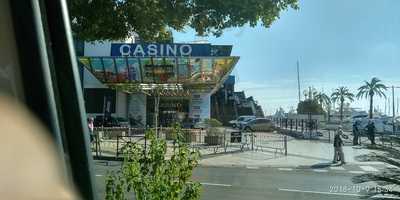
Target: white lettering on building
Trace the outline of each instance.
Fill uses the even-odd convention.
[[[166,45],[166,55],[169,56],[173,56],[177,55],[177,46],[175,45],[174,44],[172,49],[171,45]],[[170,53],[172,50],[172,55],[170,55]]]
[[[138,56],[139,56],[138,53],[140,53],[140,56],[145,56],[145,53],[143,48],[142,45],[137,45],[133,53],[133,55]]]
[[[190,45],[182,45],[180,48],[180,52],[181,56],[190,56],[192,52],[192,49]],[[186,52],[184,51],[185,49],[186,47]]]
[[[120,48],[120,52],[121,56],[129,56],[131,52],[131,49],[129,45],[127,44],[123,44],[125,45],[121,45]]]
[[[142,46],[141,44],[135,45],[137,46],[132,46],[128,44],[122,44],[119,49],[121,57],[122,56],[190,56],[192,52],[192,46],[185,44],[179,46],[174,44],[170,45],[171,44],[150,44],[147,46]]]
[[[148,47],[148,52],[147,52],[149,56],[157,56],[157,45],[153,44],[150,44]]]

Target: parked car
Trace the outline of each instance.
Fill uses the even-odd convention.
[[[117,117],[116,119],[118,122],[119,126],[126,127],[130,127],[130,123],[129,123],[128,119],[120,117]]]
[[[245,122],[251,120],[256,119],[256,117],[251,115],[247,115],[243,116],[239,116],[236,120],[233,120],[229,121],[229,125],[230,123],[233,128],[237,128],[239,127],[241,122]]]
[[[251,120],[246,123],[241,124],[241,129],[245,131],[271,131],[273,128],[273,124],[271,120],[266,118],[257,118],[252,120]]]
[[[104,121],[102,115],[99,115],[94,118],[94,126],[97,127],[102,127],[100,126],[109,127],[120,127],[121,125],[121,123],[116,119],[118,118],[112,117],[108,117],[104,118]]]

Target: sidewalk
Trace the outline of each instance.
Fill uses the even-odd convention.
[[[255,167],[286,167],[307,166],[331,163],[333,158],[333,145],[325,142],[305,140],[299,140],[293,139],[288,141],[288,155],[286,156],[283,154],[264,150],[239,152],[228,154],[217,155],[210,157],[203,157],[200,162],[200,165],[207,166],[226,166],[224,167],[232,166]],[[368,154],[370,151],[359,146],[355,147],[351,146],[344,146],[343,148],[347,164],[361,164],[361,162],[356,161],[354,158],[359,155]],[[378,163],[368,162],[370,164],[380,164]]]

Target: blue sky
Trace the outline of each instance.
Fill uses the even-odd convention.
[[[267,113],[271,113],[281,106],[287,111],[290,107],[296,107],[297,97],[296,60],[300,61],[300,72],[302,89],[313,86],[328,93],[339,86],[348,86],[354,93],[364,80],[369,80],[375,76],[381,79],[388,85],[400,85],[400,14],[398,10],[400,6],[400,0],[333,0],[329,1],[313,0],[301,0],[299,10],[290,9],[281,13],[281,17],[268,29],[260,26],[253,28],[247,26],[239,28],[229,29],[219,38],[212,37],[202,38],[196,37],[194,31],[189,29],[184,32],[174,33],[175,42],[188,42],[200,39],[205,39],[214,44],[234,44],[232,55],[240,56],[241,58],[233,73],[237,78],[236,91],[244,90],[248,96],[253,95],[263,107]],[[368,105],[366,100],[354,101],[351,106],[367,109]],[[384,99],[376,100],[380,108],[384,108]],[[400,88],[397,92],[400,98]]]

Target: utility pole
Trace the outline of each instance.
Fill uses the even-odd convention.
[[[299,62],[297,59],[297,74],[298,88],[298,100],[299,104],[301,100],[301,94],[300,79],[299,66]]]
[[[393,134],[395,134],[395,112],[394,97],[394,86],[392,86],[392,105],[393,103],[392,109],[393,113],[392,113],[393,115],[392,122],[393,128],[392,126],[393,130]]]

